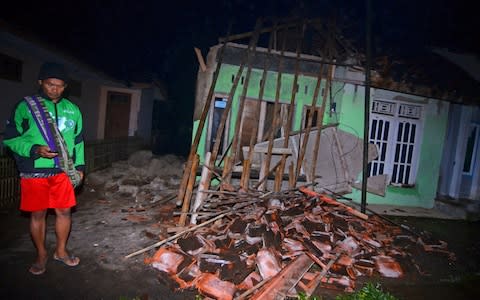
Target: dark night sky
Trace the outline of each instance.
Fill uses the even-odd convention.
[[[147,0],[67,1],[49,0],[20,5],[21,1],[9,1],[1,5],[0,18],[15,28],[31,33],[65,51],[119,79],[128,80],[135,71],[153,72],[167,82],[170,97],[182,110],[193,107],[194,83],[198,66],[192,47],[200,47],[206,56],[209,47],[217,43],[217,38],[226,34],[229,21],[233,21],[233,34],[252,30],[258,16],[289,16],[324,17],[336,12],[338,24],[344,27],[349,37],[357,39],[357,46],[363,49],[365,25],[365,0],[237,0],[199,1],[183,0],[163,1]],[[479,27],[479,18],[469,1],[437,0],[398,0],[386,1],[372,0],[373,26],[373,55],[391,51],[415,53],[417,49],[427,46],[448,47],[452,49],[476,53],[480,53],[476,31]],[[191,116],[185,116],[186,123],[191,123]]]
[[[64,48],[81,59],[117,77],[125,77],[127,73],[136,70],[157,72],[160,77],[167,79],[178,71],[178,64],[185,60],[195,64],[193,46],[200,47],[205,54],[209,46],[217,43],[217,38],[226,34],[229,21],[234,21],[233,33],[252,30],[257,16],[287,16],[303,14],[309,17],[324,16],[336,11],[340,23],[347,27],[354,37],[359,37],[364,30],[365,0],[261,0],[242,0],[194,1],[184,0],[170,1],[140,0],[80,1],[76,2],[51,0],[34,2],[29,5],[19,5],[20,1],[10,1],[2,7],[0,17],[15,26],[39,36],[47,42]],[[375,51],[380,52],[405,46],[407,40],[409,44],[448,46],[478,52],[475,32],[478,22],[475,12],[461,1],[432,0],[406,1],[382,1],[372,0],[374,19],[373,26]]]

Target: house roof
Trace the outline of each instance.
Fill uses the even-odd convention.
[[[40,60],[54,60],[65,65],[71,75],[76,74],[80,76],[84,76],[93,77],[105,82],[106,84],[125,85],[119,81],[102,71],[80,60],[54,45],[50,45],[39,39],[34,35],[14,27],[5,22],[0,19],[0,36],[4,43],[10,43],[18,50],[24,50],[30,53],[37,53]]]
[[[372,86],[375,87],[428,97],[451,102],[470,105],[480,105],[480,82],[477,80],[466,71],[450,60],[432,51],[432,49],[425,48],[423,49],[418,49],[415,53],[377,57],[374,64],[374,74],[372,77]]]
[[[394,53],[383,53],[373,58],[371,82],[372,87],[384,89],[457,103],[472,105],[480,105],[480,82],[472,76],[472,72],[468,72],[452,59],[436,53],[428,48],[417,47],[412,49],[399,49]],[[280,56],[280,41],[285,38],[285,58],[283,72],[294,72],[296,42],[301,33],[298,26],[304,26],[300,72],[314,74],[318,72],[318,65],[322,60],[336,65],[353,66],[357,69],[364,69],[365,61],[365,54],[358,51],[353,42],[344,37],[339,29],[332,25],[326,25],[317,19],[301,21],[297,20],[277,23],[277,27],[266,27],[261,30],[261,34],[268,33],[274,34],[276,42],[271,58],[270,70],[278,71],[278,60]],[[246,45],[228,43],[224,56],[224,62],[239,65],[242,61],[242,54],[247,47]],[[263,62],[266,56],[266,47],[258,47],[252,65],[257,68],[263,68]],[[222,41],[248,41],[254,35],[253,31],[218,39]],[[263,43],[268,40],[264,38]]]

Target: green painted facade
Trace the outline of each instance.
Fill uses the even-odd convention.
[[[372,89],[372,98],[379,94],[383,97],[389,97],[393,100],[397,96],[407,97],[411,103],[416,101],[424,106],[423,115],[423,139],[420,145],[420,151],[415,187],[405,188],[391,186],[387,187],[386,197],[382,197],[368,193],[367,202],[371,204],[382,204],[424,207],[429,208],[433,206],[437,188],[440,165],[448,118],[448,104],[436,100],[398,93]],[[364,88],[360,85],[338,81],[334,81],[331,88],[332,101],[328,97],[324,119],[324,123],[339,123],[339,128],[363,139]],[[298,90],[295,101],[296,108],[293,123],[293,130],[300,130],[303,119],[304,106],[311,105],[316,83],[316,77],[300,75],[298,79]],[[233,80],[238,70],[238,66],[223,64],[215,88],[215,95],[227,97],[233,84]],[[280,99],[280,103],[290,103],[292,94],[294,74],[282,74]],[[247,98],[252,99],[258,99],[262,74],[262,70],[253,69],[251,73]],[[263,99],[274,103],[278,72],[268,72]],[[228,136],[231,138],[234,132],[235,119],[237,115],[239,99],[243,89],[243,84],[239,83],[233,98],[232,109]],[[207,122],[203,131],[198,149],[198,153],[203,161],[206,145]],[[361,191],[355,190],[349,196],[359,203]],[[336,113],[329,112],[330,102],[336,102]],[[196,120],[193,126],[193,138],[196,132],[200,121]],[[317,107],[322,103],[322,96],[320,92],[317,101]],[[345,72],[345,70],[337,69],[336,77]],[[247,71],[245,67],[243,74],[244,79]],[[326,83],[323,79],[322,89]]]

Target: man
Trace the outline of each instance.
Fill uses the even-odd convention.
[[[45,243],[47,210],[54,209],[56,217],[55,227],[56,237],[56,245],[53,259],[72,267],[79,264],[80,259],[68,253],[66,247],[71,227],[71,208],[76,205],[74,188],[70,179],[60,161],[59,151],[70,163],[79,180],[83,180],[84,160],[84,148],[81,112],[77,106],[62,96],[67,84],[68,78],[63,65],[54,63],[46,63],[41,66],[38,78],[40,94],[22,99],[16,106],[6,128],[4,144],[11,149],[16,160],[20,175],[21,200],[20,210],[30,212],[30,231],[32,239],[37,251],[37,258],[28,271],[35,275],[43,274],[46,270],[48,254]],[[49,120],[51,126],[46,126],[50,131],[46,132],[39,123],[39,119],[28,100],[37,99],[40,109],[45,119]],[[46,137],[53,136],[56,143],[63,139],[63,147],[57,147]],[[58,128],[55,135],[53,122]]]

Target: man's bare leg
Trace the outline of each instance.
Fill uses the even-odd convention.
[[[65,208],[63,209],[55,209],[56,217],[56,226],[55,224],[56,232],[56,244],[55,257],[61,260],[66,264],[72,266],[79,264],[79,259],[75,257],[76,258],[71,258],[67,252],[66,247],[71,228],[71,208]]]
[[[31,213],[30,222],[30,230],[32,239],[35,246],[37,250],[37,256],[36,260],[34,264],[40,267],[40,268],[45,266],[47,259],[47,252],[45,244],[46,228],[46,216],[47,210],[43,210],[39,211],[35,211]]]

